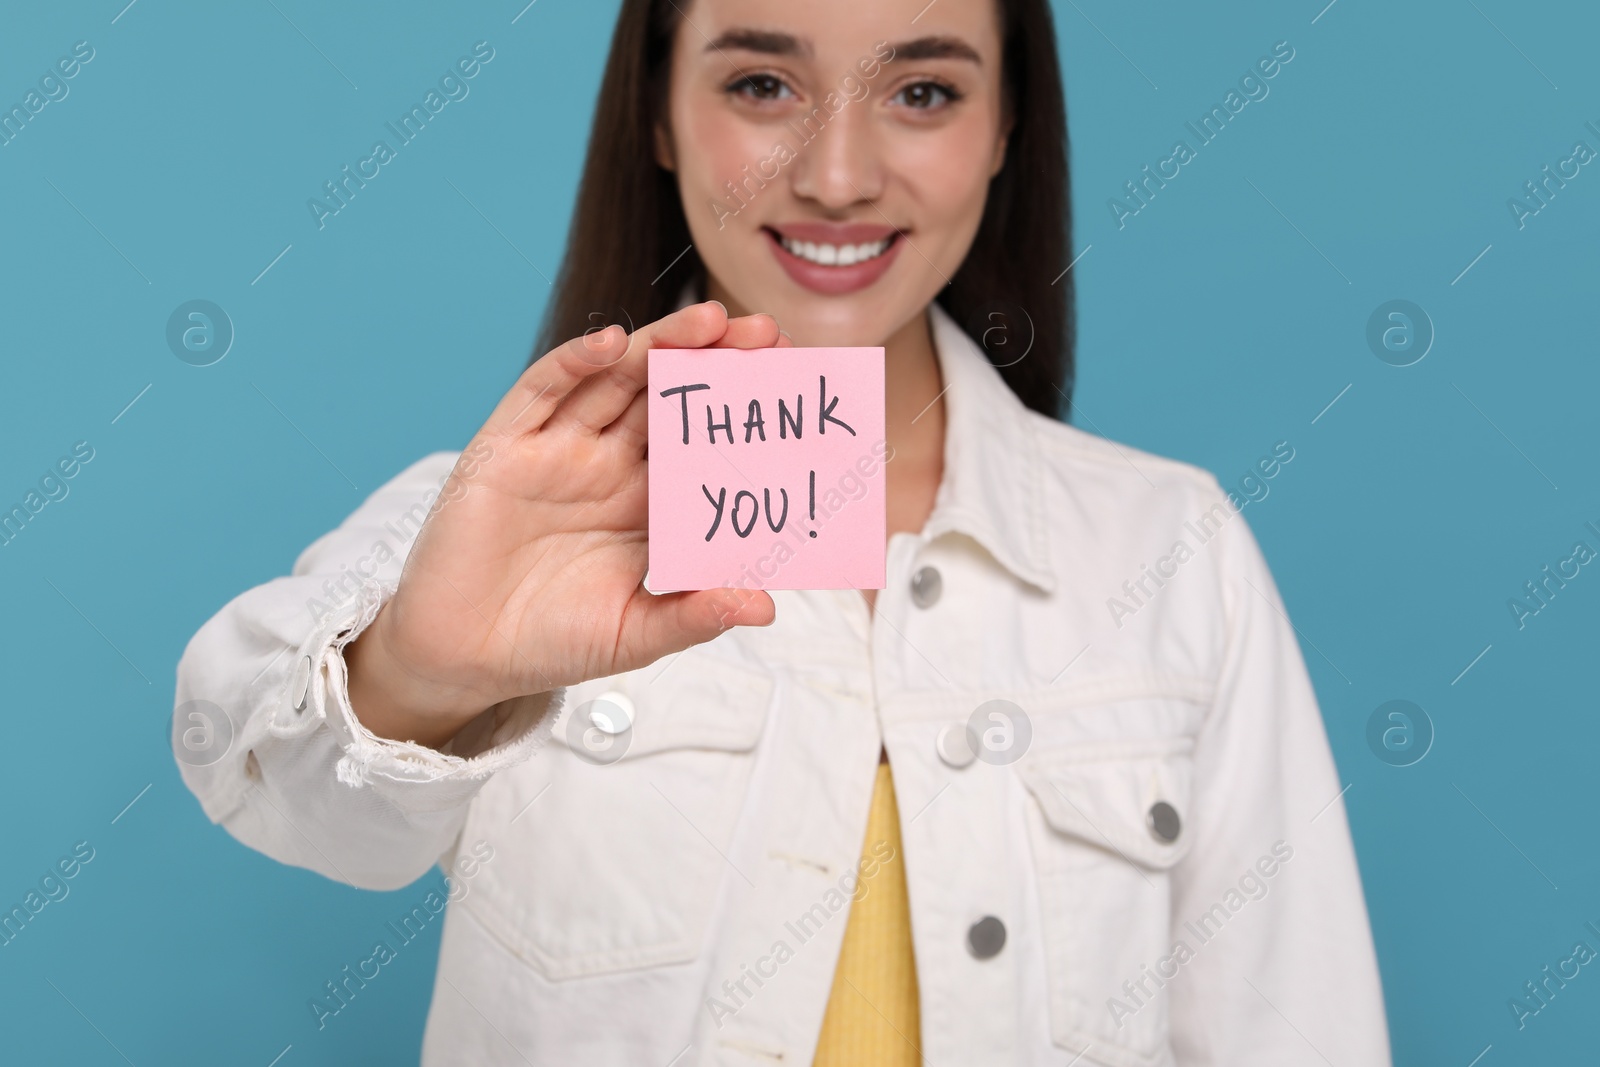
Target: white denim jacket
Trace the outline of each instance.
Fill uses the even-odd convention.
[[[408,545],[456,457],[435,453],[402,473],[301,555],[292,573],[234,598],[191,640],[178,670],[175,746],[183,776],[210,818],[264,854],[357,886],[395,890],[441,864],[454,875],[423,1053],[424,1064],[809,1065],[813,1056],[853,893],[880,746],[892,763],[907,877],[926,1063],[1104,1067],[1384,1067],[1390,1060],[1380,981],[1335,766],[1293,629],[1247,524],[1208,472],[1103,440],[1025,409],[975,345],[937,305],[931,312],[947,407],[946,471],[924,531],[892,535],[875,612],[856,591],[777,591],[773,626],[740,629],[643,669],[500,706],[441,751],[374,737],[349,706],[341,651],[393,592]],[[376,945],[307,1007],[324,1022],[383,965]],[[214,705],[226,751],[186,752],[187,725]]]

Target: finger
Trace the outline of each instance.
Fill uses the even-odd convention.
[[[735,625],[768,625],[775,619],[775,606],[770,595],[762,590],[727,588],[653,595],[641,586],[635,593],[624,615],[621,642],[624,656],[631,661],[647,663],[709,640]]]
[[[601,369],[605,362],[625,357],[628,348],[626,332],[619,326],[609,326],[602,330],[587,334],[575,342],[583,349],[582,355],[573,350],[574,342],[569,342],[535,360],[501,399],[484,424],[483,432],[499,436],[532,433],[542,428],[562,402],[585,378]]]
[[[551,427],[570,426],[591,434],[599,434],[622,416],[641,393],[648,381],[648,351],[653,348],[702,348],[721,344],[731,320],[721,302],[709,301],[692,307],[712,308],[720,317],[717,322],[721,329],[707,329],[701,322],[693,329],[685,329],[673,321],[680,311],[631,336],[626,357],[583,382],[551,420]]]
[[[640,455],[645,451],[648,441],[648,398],[642,390],[633,399],[621,415],[606,428],[606,433],[615,433]],[[793,338],[779,330],[776,341],[769,345],[765,344],[766,334],[763,326],[759,331],[746,328],[745,335],[737,339],[756,341],[758,347],[788,348],[794,346]],[[745,323],[745,319],[730,320],[730,329],[737,323]]]
[[[777,320],[765,313],[729,319],[728,327],[723,337],[709,347],[754,349],[776,346],[780,333]]]
[[[616,325],[568,341],[535,361],[501,400],[485,424],[485,430],[503,435],[534,432],[546,426],[566,405],[586,379],[599,374],[620,375],[633,381],[633,392],[643,387],[647,351],[652,347],[703,347],[716,341],[727,329],[727,311],[718,303],[713,301],[684,307],[629,335]],[[594,398],[586,422],[597,430],[616,418],[631,400],[632,392],[614,390]],[[606,405],[614,408],[607,417],[598,418]]]
[[[712,347],[760,348],[765,347],[793,347],[793,340],[778,329],[776,320],[766,314],[729,319],[729,329]],[[648,435],[646,393],[639,391],[620,415],[604,431],[615,434],[641,454],[646,447]]]
[[[648,395],[643,391],[639,391],[635,396],[623,413],[606,429],[605,433],[615,435],[637,453],[643,454],[648,442]]]
[[[589,433],[599,433],[625,410],[647,383],[647,367],[645,363],[632,364],[632,351],[627,359],[605,373],[594,375],[575,390],[567,403],[552,417],[551,428],[567,423]],[[766,315],[756,315],[726,320],[726,328],[714,339],[693,344],[676,343],[672,337],[659,337],[644,348],[713,347],[761,348],[773,345],[778,338],[777,321]]]

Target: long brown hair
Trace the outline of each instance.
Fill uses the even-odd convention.
[[[1067,269],[1071,219],[1066,118],[1052,17],[1047,0],[998,0],[1002,21],[1005,100],[1014,121],[1001,170],[991,181],[982,222],[963,264],[936,299],[988,355],[1015,394],[1031,409],[1059,418],[1069,409],[1074,373],[1074,288]],[[656,163],[653,140],[657,104],[666,98],[672,40],[682,13],[675,0],[623,0],[602,82],[566,252],[533,359],[592,328],[616,321],[632,330],[672,312],[686,283],[704,293],[705,268],[693,246],[674,175]]]

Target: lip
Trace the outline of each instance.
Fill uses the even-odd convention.
[[[878,280],[896,260],[903,242],[893,227],[878,224],[801,222],[760,228],[779,263],[792,280],[811,291],[829,295],[847,294],[866,288]],[[868,243],[888,238],[892,242],[883,253],[873,259],[848,266],[824,266],[796,256],[786,250],[778,237],[779,233],[792,240],[839,245]]]

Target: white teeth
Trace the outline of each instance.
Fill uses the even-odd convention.
[[[821,265],[836,266],[847,266],[866,261],[883,254],[891,243],[889,239],[855,245],[835,245],[823,243],[800,242],[785,237],[781,239],[782,246],[793,255]]]

